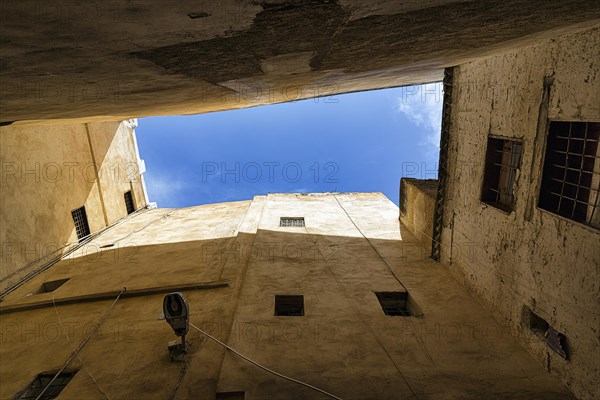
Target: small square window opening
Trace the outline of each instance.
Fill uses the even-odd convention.
[[[305,222],[304,217],[281,217],[280,220],[280,227],[303,227],[305,226]]]
[[[302,295],[275,295],[275,316],[304,316],[304,300]]]
[[[408,296],[408,292],[374,292],[385,314],[391,316],[410,316],[410,313],[407,307]]]
[[[72,372],[64,372],[64,371],[59,374],[57,378],[52,381],[56,373],[42,373],[37,376],[29,386],[14,397],[15,400],[34,400],[32,399],[49,400],[54,399],[59,396],[59,395],[75,375],[78,371]]]

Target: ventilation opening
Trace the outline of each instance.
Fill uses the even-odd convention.
[[[407,307],[408,296],[408,292],[375,292],[375,294],[385,314],[385,315],[396,316],[409,316],[411,315]]]
[[[528,322],[529,328],[533,333],[545,341],[549,348],[565,359],[568,359],[568,352],[566,336],[559,332],[544,319],[533,312],[532,310],[525,306],[525,317]]]
[[[303,227],[305,226],[305,222],[304,217],[281,217],[280,220],[280,227]]]
[[[37,290],[29,294],[31,295],[35,294],[50,293],[54,291],[60,287],[70,279],[68,278],[64,279],[62,279],[46,282],[41,285]]]
[[[221,392],[216,394],[216,400],[244,400],[245,398],[245,392],[241,391],[238,391],[234,392]]]
[[[135,207],[133,199],[132,191],[128,191],[124,193],[124,197],[127,213],[127,214],[131,214],[135,211]]]
[[[54,381],[50,384],[56,373],[43,373],[39,374],[27,388],[17,394],[14,398],[16,400],[32,400],[36,399],[43,400],[49,400],[54,399],[59,396],[59,395],[75,375],[78,371],[70,372],[66,372],[62,371]],[[48,385],[48,389],[44,390]]]
[[[275,316],[304,316],[304,301],[302,295],[275,295]]]
[[[72,216],[74,223],[76,231],[77,236],[80,242],[90,235],[90,230],[86,213],[85,206],[72,210]]]
[[[489,137],[487,147],[481,201],[485,203],[508,212],[512,211],[514,207],[514,196],[513,189],[517,171],[519,167],[522,147],[522,142],[511,139]]]
[[[542,318],[529,309],[527,309],[528,313],[529,323],[529,328],[532,332],[541,337],[545,337],[546,334],[550,326],[547,321]]]
[[[571,122],[551,121],[548,134],[545,158],[538,207],[566,218],[600,229],[600,201],[599,197],[600,167],[600,122]]]

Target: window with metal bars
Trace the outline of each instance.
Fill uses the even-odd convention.
[[[485,203],[508,212],[513,211],[515,201],[513,189],[517,171],[520,164],[522,148],[522,143],[517,140],[505,138],[489,137],[487,146],[485,164],[483,185],[482,188],[481,201]]]
[[[281,217],[280,220],[280,227],[303,227],[305,226],[305,222],[304,217]]]
[[[85,206],[76,209],[72,211],[72,216],[74,223],[78,239],[81,241],[86,237],[90,235],[90,228],[88,222]]]
[[[275,316],[304,316],[304,304],[303,295],[275,295]]]
[[[546,150],[538,206],[542,209],[583,224],[600,229],[599,191],[600,183],[600,148],[598,144],[600,139],[600,122],[574,122],[550,121],[547,139]]]
[[[130,191],[128,191],[124,193],[124,197],[127,213],[128,214],[134,213],[135,209],[132,192]]]
[[[396,316],[410,316],[410,313],[407,307],[408,296],[408,292],[375,292],[375,294],[385,314],[385,315]]]
[[[50,385],[50,383],[56,374],[54,373],[43,373],[39,374],[27,388],[17,394],[13,399],[16,400],[31,400],[35,399],[44,400],[48,400],[55,399],[72,379],[78,371],[70,372],[66,372],[62,371],[58,376]],[[44,390],[47,386],[49,387],[45,390]]]

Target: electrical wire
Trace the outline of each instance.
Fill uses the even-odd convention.
[[[370,245],[375,252],[383,262],[386,266],[391,274],[403,289],[408,292],[407,288],[405,286],[398,277],[391,267],[387,261],[379,252],[368,237],[361,230],[351,217],[348,212],[343,206],[335,194],[332,195],[336,201],[341,209],[343,210],[347,217],[358,231],[361,235]]]
[[[106,231],[145,211],[149,210],[147,206],[137,210],[133,213],[121,218],[111,225],[103,228],[98,231],[82,237],[78,243],[73,247],[72,243],[68,243],[52,252],[55,253],[65,248],[72,246],[69,250],[56,256],[45,263],[39,268],[27,274],[23,277],[19,279],[13,284],[0,291],[0,300],[19,287],[36,276],[53,266],[96,238]],[[0,280],[0,282],[3,282],[18,274],[44,259],[49,257],[49,255],[33,261],[13,272]]]
[[[126,289],[124,287],[119,294],[115,299],[111,305],[105,312],[94,328],[81,342],[78,346],[73,352],[69,358],[61,368],[48,383],[35,399],[36,400],[40,400],[44,394],[52,384],[58,377],[68,366],[83,348],[89,340],[108,316],[116,303]]]
[[[106,398],[107,400],[111,400],[107,394],[100,386],[85,364],[81,358],[81,357],[77,356],[77,359],[80,361],[87,373],[98,388]],[[72,343],[68,335],[64,330],[64,326],[61,319],[56,306],[54,292],[53,295],[53,299],[52,297],[55,312],[59,322],[59,326],[69,344],[72,345]]]
[[[199,328],[190,322],[190,326],[191,326],[198,331],[204,335],[232,352],[241,358],[258,367],[270,373],[279,377],[298,384],[302,385],[327,396],[334,399],[341,400],[341,398],[334,395],[324,390],[309,384],[293,378],[289,377],[278,372],[272,370],[268,368],[240,353],[236,350],[208,333]]]

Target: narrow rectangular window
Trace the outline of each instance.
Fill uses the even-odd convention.
[[[72,211],[72,216],[76,230],[77,236],[80,242],[85,238],[90,235],[90,228],[88,222],[85,206],[76,209]]]
[[[375,292],[375,294],[385,314],[385,315],[396,316],[410,316],[410,313],[407,307],[408,296],[408,292]]]
[[[303,227],[305,226],[305,222],[304,217],[281,217],[280,220],[280,227]]]
[[[485,163],[483,187],[482,188],[481,201],[485,203],[508,212],[513,210],[515,201],[513,192],[516,175],[521,160],[522,142],[513,139],[489,137],[487,146]]]
[[[134,213],[135,209],[132,192],[131,190],[124,193],[124,197],[127,213],[128,214]]]
[[[35,400],[33,399],[47,400],[56,399],[78,371],[70,372],[64,372],[64,371],[59,374],[57,378],[52,381],[56,373],[41,373],[22,391],[15,395],[14,399],[17,400]]]
[[[275,316],[304,316],[304,301],[302,295],[275,295]]]
[[[600,183],[600,147],[598,143],[600,139],[600,122],[572,122],[550,121],[538,206],[542,209],[572,220],[600,229],[599,191]]]

